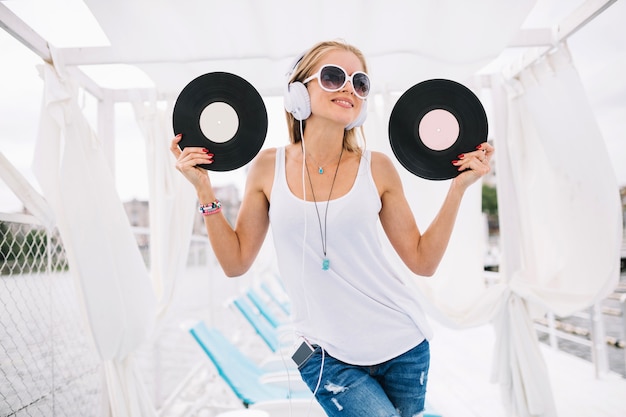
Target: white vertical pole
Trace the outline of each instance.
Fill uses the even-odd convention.
[[[115,111],[114,107],[115,103],[113,100],[112,90],[103,89],[103,98],[99,100],[98,105],[98,126],[97,124],[98,136],[103,144],[103,149],[107,160],[111,169],[112,175],[115,176]]]
[[[592,349],[592,357],[595,367],[595,375],[598,380],[608,373],[608,354],[605,339],[605,331],[600,302],[597,302],[590,308]]]
[[[626,341],[626,294],[622,294],[619,299],[619,303],[620,309],[622,312],[622,336],[621,334],[622,341]],[[626,346],[622,348],[624,349],[624,366],[626,366]]]
[[[551,311],[550,310],[547,314],[547,318],[549,331],[549,336],[550,346],[554,349],[558,349],[558,340],[556,334],[555,314]]]

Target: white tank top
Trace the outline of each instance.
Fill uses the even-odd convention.
[[[328,207],[326,230],[327,258],[331,264],[328,270],[322,270],[323,253],[319,222],[314,202],[307,202],[295,196],[287,186],[285,168],[285,149],[281,147],[276,150],[275,175],[271,193],[269,214],[280,276],[292,301],[292,318],[296,333],[314,344],[320,345],[332,356],[345,362],[357,365],[372,365],[384,362],[409,350],[431,336],[432,332],[425,316],[415,297],[385,258],[379,237],[379,214],[381,203],[371,172],[370,152],[366,151],[361,159],[356,179],[350,191],[344,196],[331,200]],[[326,200],[317,202],[323,231]]]

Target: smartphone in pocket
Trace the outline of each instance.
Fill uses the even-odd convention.
[[[292,356],[292,359],[296,364],[299,367],[312,355],[315,349],[307,341],[303,341],[301,344]]]

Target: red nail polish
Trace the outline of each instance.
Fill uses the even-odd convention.
[[[457,164],[459,161],[458,160],[454,160],[453,159],[452,164]]]
[[[208,149],[204,148],[202,148],[202,152],[207,153],[209,152]]]
[[[460,159],[463,159],[465,155],[463,154],[462,154],[458,155],[459,160]]]
[[[475,147],[477,148],[475,149],[480,150],[482,148],[482,144]]]
[[[207,156],[212,157],[215,155],[212,153],[208,153]]]

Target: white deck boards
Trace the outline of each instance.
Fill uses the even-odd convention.
[[[432,322],[435,329],[435,336],[431,344],[431,366],[427,399],[445,417],[515,417],[507,415],[501,399],[499,386],[489,382],[491,373],[494,341],[494,333],[491,326],[483,326],[471,329],[453,330]],[[542,345],[551,380],[558,416],[575,417],[626,417],[626,379],[612,372],[600,379],[596,379],[593,364],[572,355],[554,350]]]

